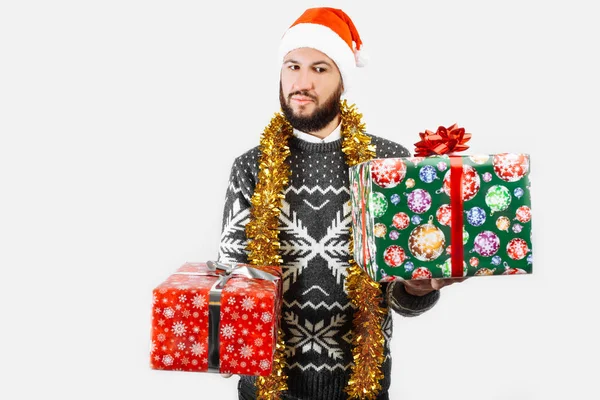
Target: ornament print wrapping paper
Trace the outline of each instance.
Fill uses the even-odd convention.
[[[228,265],[231,270],[236,270],[220,291],[220,302],[215,302],[212,289],[223,274],[221,270],[212,271],[206,263],[188,263],[184,264],[173,274],[153,290],[153,299],[150,365],[152,369],[199,372],[210,372],[267,376],[271,371],[280,311],[281,285],[281,273],[278,267],[261,267],[261,271],[250,268],[262,276],[269,275],[268,279],[249,278],[246,273],[239,273],[242,269],[246,271],[251,266],[244,264]]]
[[[504,153],[488,155],[437,156],[376,159],[350,168],[350,177],[355,261],[376,281],[384,282],[399,279],[408,280],[417,279],[520,274],[532,274],[531,211],[529,171],[530,159],[527,154]],[[460,186],[451,184],[452,169],[459,178]],[[452,257],[452,247],[463,250]],[[455,238],[462,239],[461,243],[452,243],[453,231]],[[454,209],[461,209],[462,213],[453,217]],[[453,221],[461,226],[452,228]],[[455,196],[462,191],[462,197]]]

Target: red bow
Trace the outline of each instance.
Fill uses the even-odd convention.
[[[457,123],[447,128],[442,126],[441,125],[435,133],[431,131],[427,130],[423,133],[419,133],[421,141],[415,143],[415,156],[428,156],[445,154],[467,150],[469,147],[465,143],[469,141],[471,137],[471,133],[465,133],[465,128],[458,128]]]

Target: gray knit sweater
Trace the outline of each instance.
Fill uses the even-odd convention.
[[[351,216],[348,169],[342,150],[342,139],[327,143],[312,143],[293,137],[289,140],[291,155],[288,159],[292,174],[285,195],[279,221],[283,276],[282,326],[285,335],[289,390],[281,397],[291,399],[329,400],[346,399],[344,389],[348,380],[352,363],[351,338],[353,308],[347,296],[344,285],[350,256],[348,250]],[[219,259],[226,262],[247,262],[245,226],[249,219],[250,201],[257,181],[259,150],[255,147],[234,160],[226,196]],[[407,294],[402,283],[382,284],[384,304],[404,316],[416,316],[431,308],[439,298],[438,290],[421,297]],[[410,156],[408,150],[396,143],[371,135],[378,158]],[[383,388],[382,393],[387,392],[390,384],[391,360],[389,344],[392,334],[392,316],[389,310],[382,327],[386,341]],[[254,392],[254,377],[242,375],[240,386],[248,392]]]

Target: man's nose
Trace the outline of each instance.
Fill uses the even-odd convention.
[[[313,85],[313,81],[311,76],[310,71],[305,69],[298,72],[294,85],[294,90],[299,91],[310,90],[314,89]]]

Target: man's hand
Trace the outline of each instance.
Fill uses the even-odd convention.
[[[400,281],[404,284],[406,292],[412,295],[417,296],[423,296],[435,290],[440,290],[442,287],[451,285],[455,283],[463,282],[465,280],[469,277],[463,277],[461,278],[445,278],[427,279],[423,279]]]

